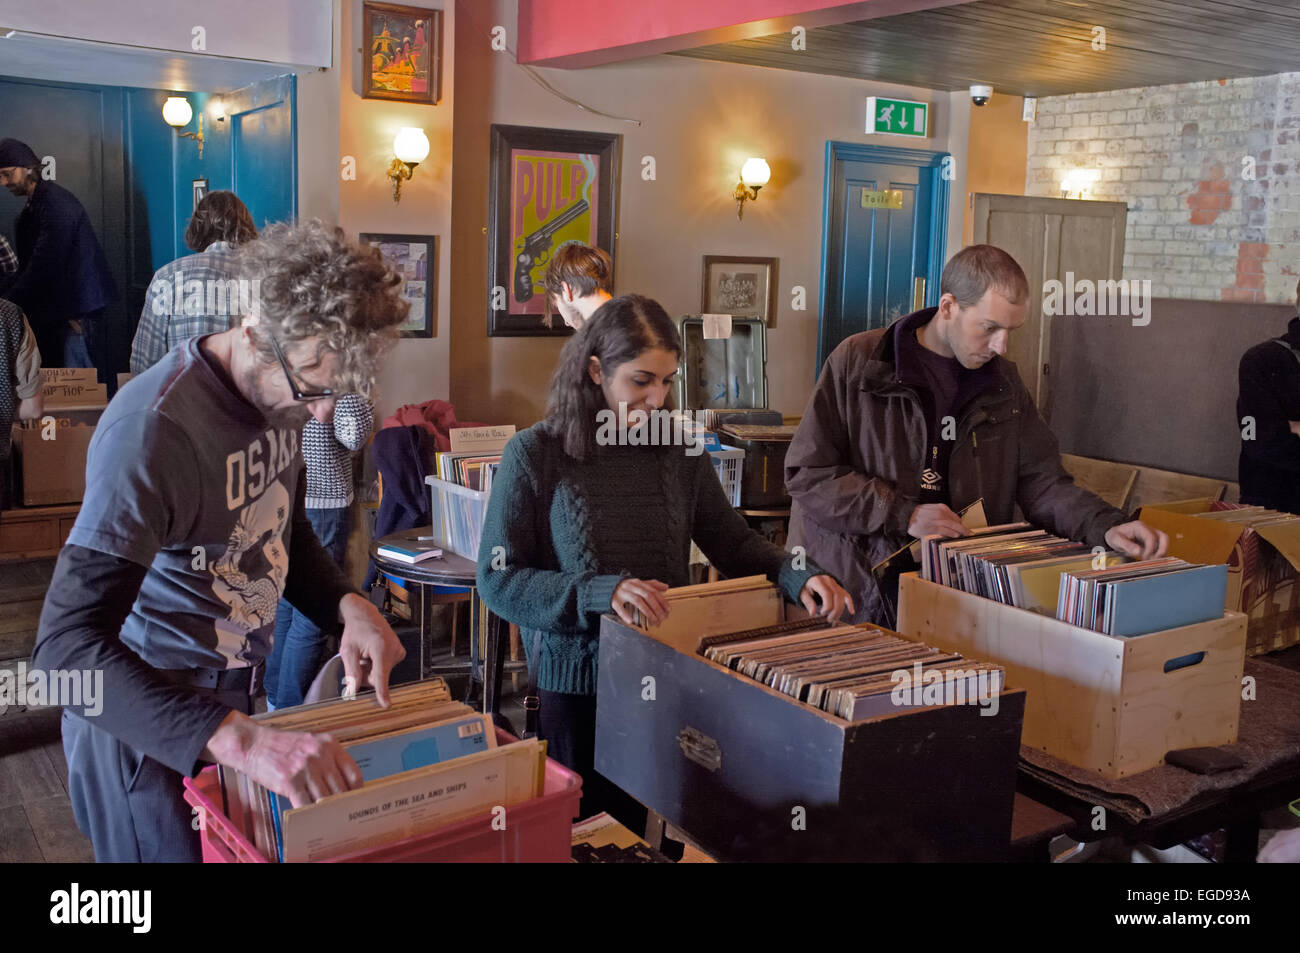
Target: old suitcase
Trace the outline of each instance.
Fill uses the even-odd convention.
[[[595,767],[605,777],[677,826],[717,859],[736,861],[954,861],[1001,860],[1007,856],[1025,694],[1020,690],[1002,690],[992,718],[976,705],[935,706],[850,722],[800,702],[696,654],[700,637],[780,622],[786,613],[780,594],[773,587],[758,600],[748,593],[719,597],[702,617],[674,624],[676,609],[664,626],[648,631],[630,627],[608,614],[601,622]]]
[[[766,347],[766,325],[761,318],[733,318],[730,338],[705,338],[703,316],[680,317],[678,324],[683,350],[675,392],[677,408],[695,410],[722,408],[765,408],[767,404]]]

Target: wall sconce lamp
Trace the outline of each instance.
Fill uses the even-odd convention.
[[[190,123],[193,116],[193,110],[187,99],[183,97],[169,97],[164,103],[162,112],[165,122],[176,129],[178,138],[194,138],[198,144],[199,156],[201,160],[204,140],[202,113],[198,118],[198,133],[183,133],[179,130]]]
[[[1061,198],[1087,199],[1090,197],[1092,187],[1100,178],[1100,169],[1071,169],[1061,181]]]
[[[416,166],[427,157],[430,150],[430,143],[422,129],[415,127],[403,127],[398,132],[393,143],[394,158],[387,173],[393,184],[393,199],[395,203],[400,202],[400,188],[403,181],[410,179]]]
[[[737,211],[738,219],[743,219],[743,207],[746,200],[757,200],[759,190],[769,182],[771,173],[767,162],[763,158],[751,157],[744,162],[740,174],[740,180],[735,189],[733,195],[737,202]]]

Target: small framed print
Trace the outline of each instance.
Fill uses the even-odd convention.
[[[192,211],[196,210],[199,203],[206,197],[209,192],[209,180],[205,178],[192,179]]]
[[[363,6],[363,28],[362,39],[363,75],[362,96],[369,99],[382,99],[435,106],[441,100],[441,67],[443,11],[391,4],[365,2]]]
[[[386,261],[390,263],[403,279],[401,294],[410,304],[409,319],[399,327],[402,337],[434,337],[433,316],[437,293],[437,235],[361,233],[359,239],[360,244],[378,247]]]
[[[702,314],[726,314],[735,317],[763,318],[768,327],[774,327],[776,319],[776,300],[778,284],[778,259],[774,257],[757,257],[705,255],[703,269]]]

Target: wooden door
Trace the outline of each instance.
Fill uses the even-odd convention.
[[[992,244],[1010,253],[1025,271],[1030,287],[1030,313],[1023,327],[1011,335],[1007,357],[1015,362],[1044,419],[1050,422],[1051,404],[1049,355],[1051,320],[1042,313],[1046,282],[1054,279],[1067,284],[1067,273],[1072,273],[1075,281],[1086,279],[1096,281],[1122,278],[1127,203],[976,193],[972,196],[974,242]]]

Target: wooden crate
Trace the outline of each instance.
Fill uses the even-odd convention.
[[[1160,764],[1169,750],[1228,744],[1237,739],[1246,638],[1246,617],[1231,611],[1219,619],[1131,638],[1113,637],[927,581],[912,573],[900,577],[898,628],[906,637],[1006,667],[1008,685],[1028,690],[1022,742],[1108,779],[1127,777]]]
[[[709,597],[691,611],[676,603],[665,625],[648,631],[629,627],[610,615],[602,617],[598,681],[595,765],[598,772],[694,839],[711,855],[726,861],[798,860],[969,861],[1007,859],[1025,692],[1003,688],[992,718],[978,705],[933,706],[853,721],[837,718],[696,654],[703,635],[772,624],[785,617],[780,592],[770,587]]]

